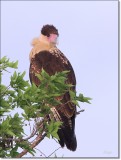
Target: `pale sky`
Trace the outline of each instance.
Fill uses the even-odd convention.
[[[59,157],[117,157],[118,155],[118,1],[1,1],[1,56],[7,56],[12,61],[19,60],[19,66],[18,71],[22,72],[26,71],[25,79],[29,81],[29,54],[32,47],[30,44],[33,38],[39,37],[42,26],[46,24],[52,24],[58,28],[60,37],[59,38],[59,43],[58,48],[64,53],[71,63],[74,69],[77,81],[77,94],[82,93],[86,96],[93,97],[92,104],[80,104],[81,108],[86,110],[76,118],[76,134],[78,146],[76,151],[72,152],[66,149],[60,149],[55,153]],[[52,139],[45,138],[38,146],[39,149],[48,156],[50,154],[60,146]],[[4,84],[8,84],[9,80],[8,75],[3,78]],[[38,150],[36,156],[39,157],[40,154]]]

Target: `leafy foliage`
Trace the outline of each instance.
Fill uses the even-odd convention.
[[[61,96],[66,92],[70,92],[71,100],[74,103],[79,106],[78,101],[90,103],[91,98],[83,96],[83,93],[76,97],[76,93],[71,90],[72,84],[66,84],[65,81],[67,77],[68,71],[59,72],[54,75],[50,76],[43,69],[41,73],[36,75],[40,79],[41,83],[38,87],[34,84],[30,85],[28,81],[24,80],[25,72],[21,73],[14,72],[10,79],[9,85],[2,84],[2,78],[4,71],[8,73],[8,68],[12,68],[17,69],[18,61],[14,62],[10,62],[10,61],[7,57],[3,57],[0,61],[0,98],[0,114],[1,118],[0,129],[0,157],[17,157],[19,154],[18,150],[21,148],[26,150],[33,155],[35,154],[35,150],[31,146],[30,139],[38,134],[43,135],[46,131],[46,136],[50,138],[50,136],[55,137],[53,138],[59,139],[57,132],[63,122],[54,122],[52,119],[49,123],[46,116],[51,113],[51,107],[58,105],[62,103],[56,97]],[[27,138],[25,138],[24,128],[27,122],[29,123],[33,119],[35,122],[33,130]],[[23,110],[21,114],[18,114],[17,111],[19,109]],[[17,113],[12,114],[13,109]],[[38,122],[38,117],[40,119]]]
[[[57,122],[51,121],[49,125],[47,125],[47,137],[50,138],[50,136],[51,136],[59,140],[59,137],[57,133],[58,130],[62,124],[63,123],[59,121]]]

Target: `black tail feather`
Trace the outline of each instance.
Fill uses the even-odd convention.
[[[67,148],[72,151],[75,151],[77,147],[77,142],[75,134],[75,114],[70,118],[69,118],[63,114],[62,113],[61,111],[56,109],[55,107],[53,110],[52,108],[52,110],[54,117],[55,121],[59,121],[59,119],[62,123],[62,127],[61,125],[60,128],[58,131],[59,140],[58,141],[62,148],[63,147],[66,145]],[[50,115],[50,119],[51,121],[51,117]]]
[[[64,148],[65,143],[66,145],[66,146],[69,150],[74,151],[76,150],[77,146],[77,142],[75,134],[72,135],[71,133],[70,136],[68,130],[63,128],[64,129],[60,129],[58,132],[59,138],[60,138],[59,142],[62,148],[63,146]]]
[[[58,130],[58,134],[60,139],[59,142],[62,148],[63,147],[64,147],[65,144],[67,148],[72,151],[75,151],[77,147],[77,142],[74,129],[75,127],[75,117],[72,117],[71,122],[72,120],[72,128],[70,128],[70,126],[65,123],[66,124],[62,126],[61,129]]]
[[[58,132],[59,137],[60,141],[59,139],[59,143],[61,146],[62,147],[66,146],[65,145],[64,141],[64,137],[63,133],[61,129],[59,129]]]
[[[77,147],[77,141],[75,136],[71,138],[69,142],[67,141],[65,141],[67,148],[72,151],[75,151]]]

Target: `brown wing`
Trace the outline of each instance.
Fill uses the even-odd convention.
[[[70,63],[64,55],[58,50],[58,55],[57,52],[55,52],[52,53],[48,51],[41,51],[40,53],[36,54],[34,58],[32,58],[30,66],[30,81],[36,83],[34,84],[39,85],[40,83],[39,79],[35,76],[35,73],[40,73],[42,69],[43,68],[49,75],[53,75],[57,72],[60,72],[65,70],[69,70],[71,72],[68,74],[67,83],[74,85],[73,90],[75,90],[76,81],[74,72],[72,67]],[[67,117],[72,117],[75,111],[75,105],[69,103],[64,107],[65,109],[63,111]],[[63,103],[69,101],[70,97],[69,93],[68,92],[64,95],[63,99]]]
[[[35,55],[35,57],[31,59],[30,70],[29,74],[30,78],[30,81],[35,83],[38,86],[40,83],[39,79],[35,76],[35,73],[40,73],[42,69],[43,68],[49,75],[53,75],[57,72],[61,72],[67,70],[69,70],[70,71],[67,78],[67,83],[74,85],[75,86],[71,89],[74,90],[75,90],[76,86],[76,80],[74,72],[72,67],[70,63],[63,53],[60,52],[60,50],[56,49],[49,52],[50,51],[42,51]],[[59,106],[59,110],[56,106],[55,112],[53,109],[53,113],[59,115],[60,115],[61,119],[60,120],[64,122],[64,125],[62,129],[58,131],[59,136],[60,138],[59,144],[63,147],[65,143],[67,147],[67,148],[74,151],[76,148],[77,143],[74,131],[75,125],[75,121],[76,105],[72,104],[74,103],[67,102],[70,100],[70,96],[68,92],[63,96],[62,101],[64,105],[65,103],[64,107]]]

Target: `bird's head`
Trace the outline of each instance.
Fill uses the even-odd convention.
[[[52,25],[47,25],[49,24],[45,25],[44,25],[41,30],[41,34],[47,37],[48,42],[49,42],[56,45],[58,43],[58,39],[59,35],[58,30]]]

